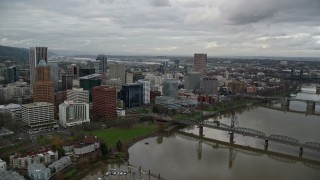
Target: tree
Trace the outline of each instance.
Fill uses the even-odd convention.
[[[54,135],[53,139],[53,143],[57,148],[61,147],[62,143],[62,140],[60,136],[58,135]]]
[[[108,156],[109,152],[108,146],[104,143],[101,143],[100,148],[101,152],[104,157],[107,156]]]
[[[65,156],[65,152],[63,148],[61,147],[59,148],[58,149],[58,156],[61,157]]]
[[[156,105],[153,105],[152,109],[153,113],[158,113],[158,109]]]
[[[122,143],[119,139],[116,145],[117,149],[117,151],[121,152],[119,151],[122,151]]]

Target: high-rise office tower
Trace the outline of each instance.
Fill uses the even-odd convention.
[[[164,96],[166,96],[173,97],[173,98],[177,96],[178,90],[178,80],[170,79],[165,79],[163,82],[163,89],[162,91]]]
[[[116,88],[107,86],[99,86],[93,88],[93,98],[92,105],[93,111],[97,116],[105,118],[112,118],[117,117],[116,106]]]
[[[8,67],[0,68],[0,76],[2,76],[6,79],[8,83],[12,83],[18,81],[19,78],[18,75],[17,67],[15,66],[12,66]]]
[[[200,88],[200,83],[201,73],[199,72],[191,72],[187,74],[184,78],[184,88],[188,90],[196,90]]]
[[[58,62],[56,61],[48,61],[48,64],[50,68],[50,72],[51,80],[53,81],[54,85],[54,90],[56,93],[59,89],[57,88],[59,88],[58,77],[58,69],[59,71]]]
[[[148,80],[141,79],[137,81],[139,82],[137,83],[141,83],[142,84],[143,100],[143,104],[150,104],[150,81]]]
[[[107,74],[107,68],[108,70],[107,63],[107,58],[104,54],[100,54],[98,55],[96,60],[100,61],[99,62],[99,73],[103,74]]]
[[[194,54],[194,70],[201,73],[202,76],[206,76],[207,74],[207,54]]]
[[[143,103],[143,85],[139,83],[130,83],[122,86],[122,88],[120,92],[120,99],[123,100],[124,103],[126,108],[128,108],[128,109],[141,106]]]
[[[30,85],[31,91],[33,88],[33,84],[35,80],[35,74],[36,68],[40,61],[41,60],[45,60],[46,63],[48,63],[48,54],[47,47],[30,47],[29,50],[29,58],[30,76]]]
[[[89,100],[91,103],[92,99],[92,89],[97,86],[99,86],[103,83],[102,82],[100,78],[101,75],[99,74],[93,74],[86,76],[78,78],[80,79],[80,87],[84,89],[84,90],[88,90],[89,92]]]
[[[46,60],[41,60],[37,66],[36,68],[35,79],[33,89],[33,96],[34,102],[48,102],[54,104],[54,84],[51,79],[50,72],[50,68],[45,61]]]
[[[117,64],[110,64],[109,67],[109,78],[114,79],[118,79],[119,77],[120,81],[121,79],[122,85],[126,83],[125,80],[126,82],[126,65],[124,64],[119,64],[115,63]]]
[[[87,66],[91,69],[95,69],[95,74],[99,74],[99,63],[101,62],[97,61],[88,61]]]
[[[64,91],[69,90],[73,88],[73,76],[71,75],[63,75],[61,76],[62,82],[61,90]]]
[[[74,78],[78,78],[79,77],[79,73],[80,67],[79,66],[75,64],[71,64],[69,68],[71,69],[72,75]]]

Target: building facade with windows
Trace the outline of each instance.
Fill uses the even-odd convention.
[[[143,104],[150,104],[150,81],[148,80],[138,80],[138,83],[142,84],[143,100]]]
[[[48,102],[54,104],[54,84],[51,79],[50,73],[50,69],[45,60],[40,60],[40,61],[37,67],[36,68],[36,72],[35,79],[33,87],[33,96],[34,102]]]
[[[51,131],[57,129],[58,127],[56,120],[54,118],[54,107],[52,103],[44,102],[34,102],[36,103],[26,104],[22,105],[22,120],[20,126],[23,130],[30,134],[42,132],[47,131]]]
[[[30,75],[30,81],[31,91],[33,88],[33,84],[35,80],[36,70],[37,65],[39,64],[40,60],[44,60],[47,64],[48,60],[48,48],[46,47],[30,47],[29,50],[29,57]]]
[[[93,98],[92,105],[93,113],[98,116],[100,117],[107,118],[113,118],[117,117],[116,107],[117,99],[116,88],[108,86],[99,86],[93,88]]]
[[[200,72],[202,76],[206,76],[207,74],[207,54],[196,54],[198,53],[194,54],[194,71],[199,72]]]
[[[87,90],[82,89],[84,88],[74,88],[72,89],[67,91],[67,100],[69,101],[73,101],[79,103],[89,103],[89,91]]]
[[[140,83],[130,83],[122,86],[122,88],[120,92],[121,100],[123,100],[124,103],[126,108],[128,109],[141,106],[143,103],[143,91],[142,84]]]
[[[65,101],[65,102],[59,105],[59,124],[64,127],[71,127],[75,125],[79,125],[85,122],[90,122],[89,113],[89,104],[87,103],[83,103],[71,101]]]
[[[107,74],[108,70],[107,61],[107,57],[103,54],[99,54],[96,59],[97,60],[99,61],[99,73],[103,74]]]
[[[92,75],[84,76],[79,78],[80,80],[80,87],[84,89],[84,90],[88,90],[89,92],[89,100],[91,103],[92,99],[92,89],[97,86],[100,86],[102,84],[101,75],[99,74],[90,74]]]

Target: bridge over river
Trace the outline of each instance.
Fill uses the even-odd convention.
[[[318,103],[319,106],[320,102],[319,100],[315,100],[299,99],[295,97],[281,97],[263,96],[244,95],[240,95],[243,97],[254,99],[262,100],[275,101],[280,101],[281,103],[281,107],[272,107],[270,108],[276,109],[288,111],[296,112],[298,111],[294,111],[289,109],[290,105],[290,102],[294,101],[307,103],[306,104],[306,111],[304,111],[308,114],[319,115],[319,113],[316,113],[315,110],[317,108],[315,108]],[[299,113],[301,112],[299,111],[297,112]]]
[[[153,115],[154,117],[157,121],[162,122],[169,122],[178,124],[191,125],[198,126],[199,130],[199,135],[203,137],[203,127],[221,130],[229,132],[230,138],[230,142],[232,142],[234,137],[234,134],[241,134],[241,135],[253,137],[263,139],[265,142],[265,148],[269,147],[268,146],[269,141],[285,144],[298,147],[299,149],[299,155],[302,157],[304,147],[306,149],[316,150],[314,151],[320,151],[320,143],[316,142],[308,142],[302,143],[298,140],[294,138],[282,135],[274,134],[268,135],[261,131],[245,127],[236,127],[232,126],[222,123],[219,121],[210,121],[188,120],[175,120],[169,117],[165,117],[154,114]]]
[[[307,166],[309,166],[320,167],[320,161],[310,159],[281,153],[267,150],[268,149],[261,149],[253,147],[241,145],[239,144],[235,144],[232,142],[227,142],[214,139],[205,137],[198,136],[194,134],[182,131],[178,131],[177,130],[176,135],[184,139],[191,141],[198,142],[197,150],[198,156],[199,157],[201,157],[202,149],[202,143],[203,143],[214,148],[222,148],[230,150],[229,155],[229,167],[231,167],[234,160],[235,156],[232,151],[238,152],[246,154],[253,156],[261,156],[264,154],[268,155],[271,158],[275,159],[279,161],[294,163],[298,162],[302,162]]]

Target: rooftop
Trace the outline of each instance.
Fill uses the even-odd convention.
[[[23,107],[31,108],[32,107],[42,106],[46,106],[53,105],[52,103],[44,102],[33,102],[35,103],[25,104],[24,103]]]
[[[100,142],[99,141],[96,136],[85,136],[84,140],[82,141],[87,144],[92,144],[96,142]]]
[[[92,75],[82,76],[84,77],[79,77],[79,79],[90,79],[97,78],[101,76],[101,74],[90,74]]]

